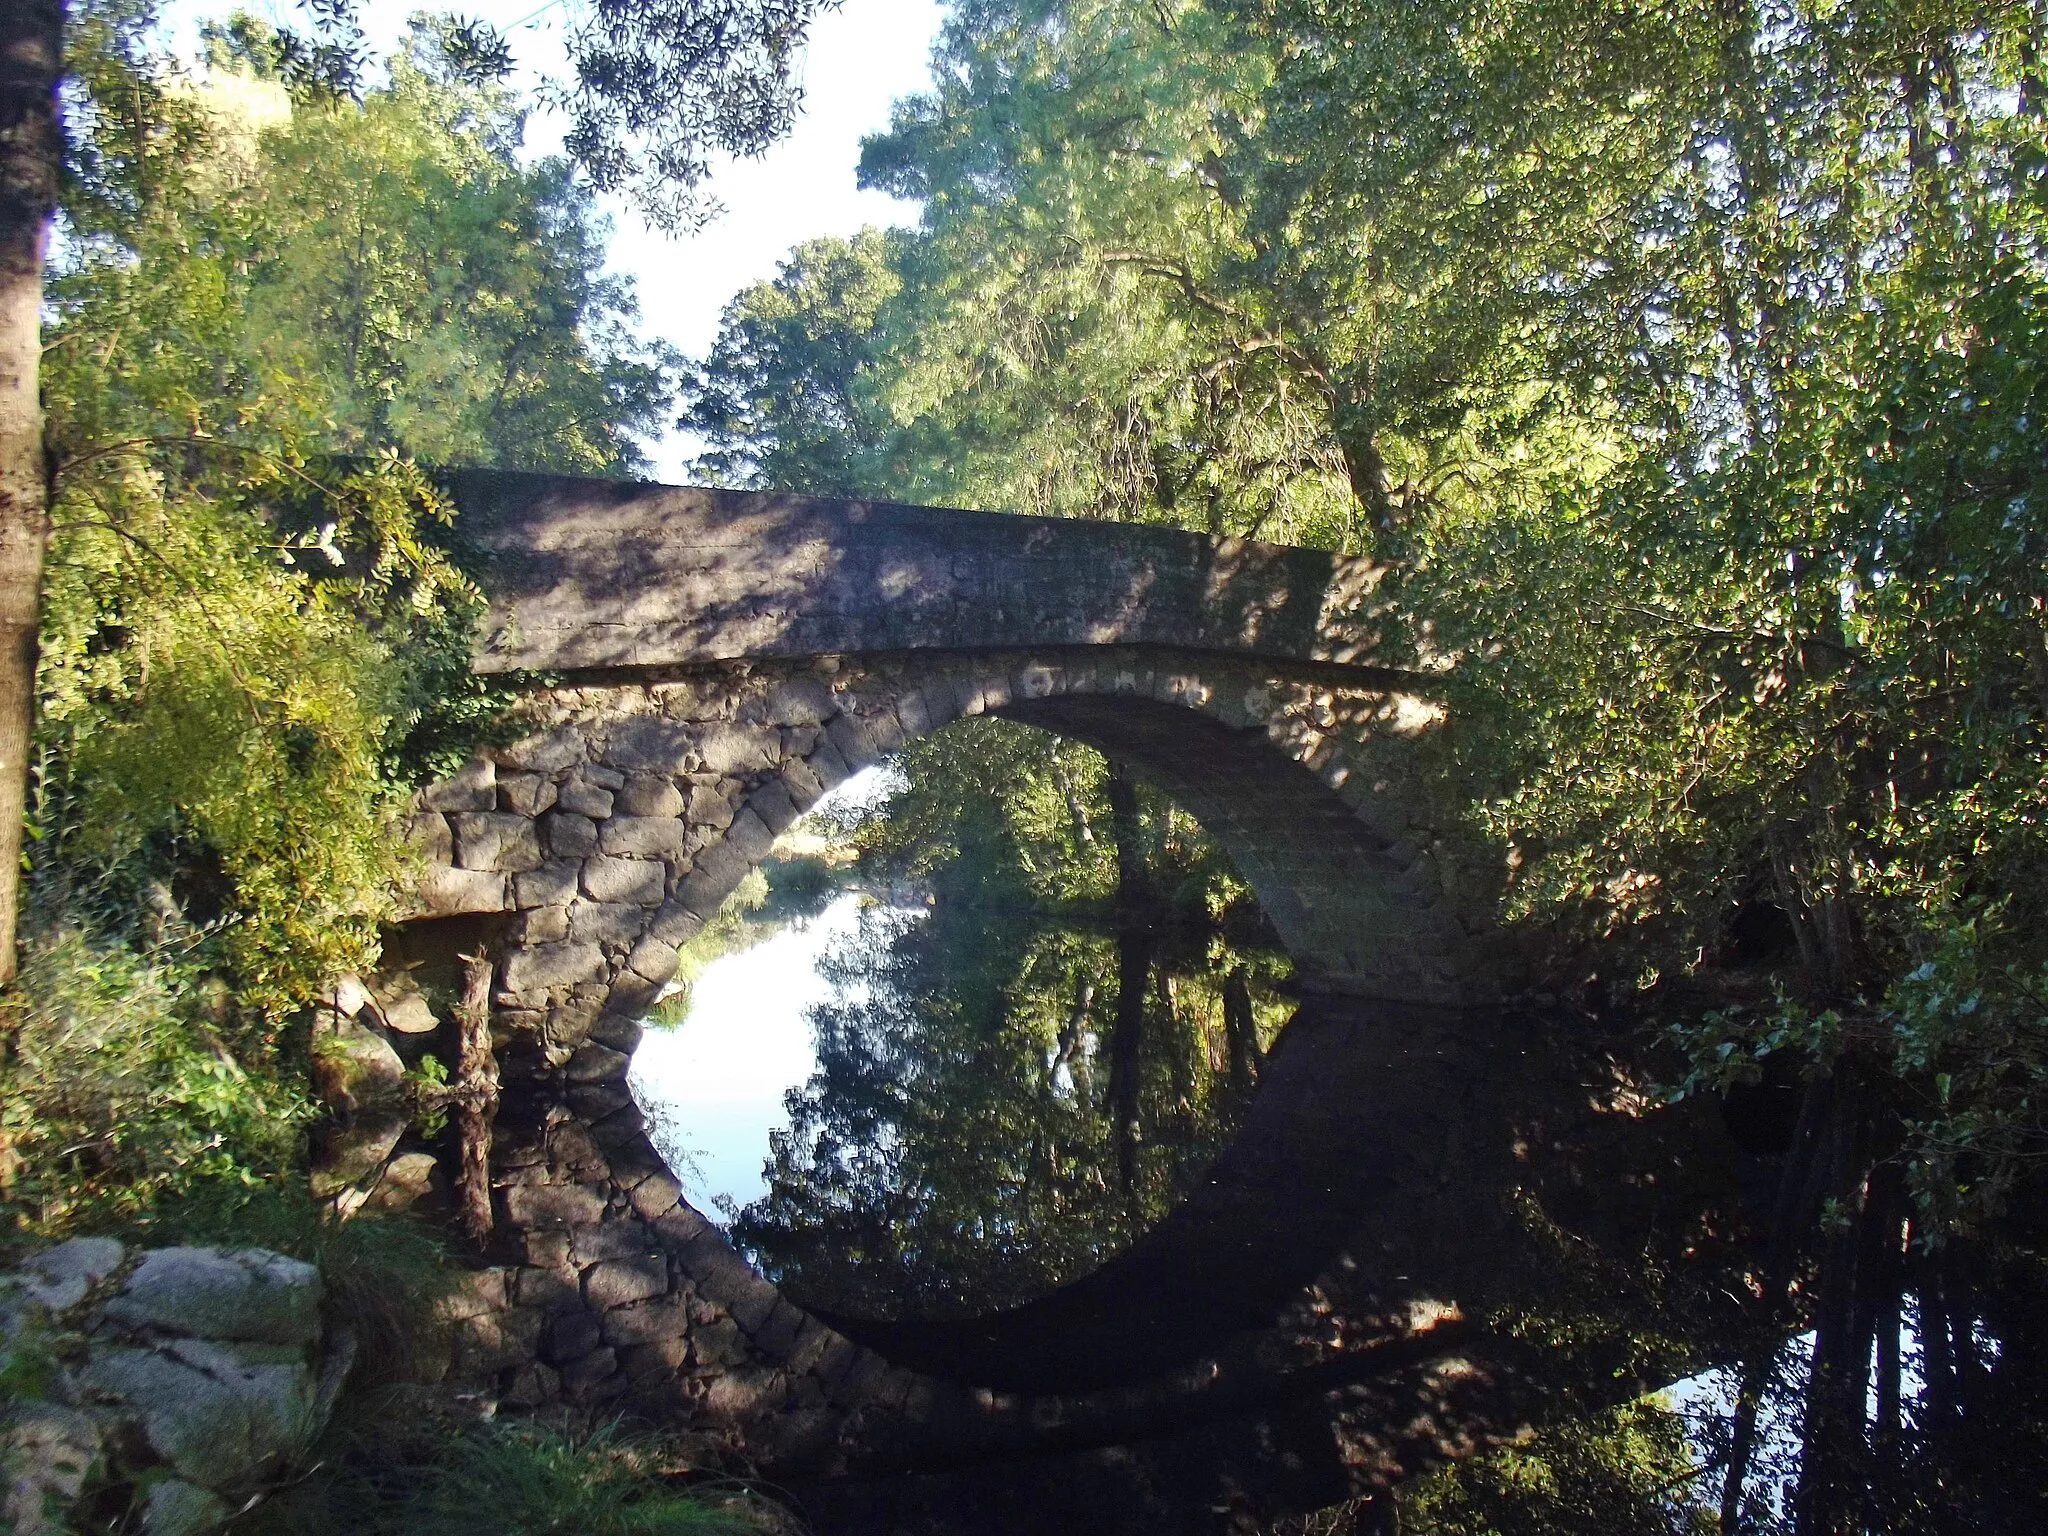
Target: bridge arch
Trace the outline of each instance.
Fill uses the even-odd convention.
[[[498,1230],[474,1286],[455,1369],[513,1405],[622,1408],[722,1437],[747,1466],[872,1513],[874,1480],[1062,1455],[1098,1529],[1113,1529],[1107,1497],[1133,1499],[1129,1527],[1194,1529],[1193,1513],[1316,1507],[1514,1432],[1521,1388],[1498,1349],[1478,1353],[1458,1322],[1457,1298],[1512,1251],[1496,1200],[1510,1154],[1494,1089],[1528,1068],[1528,1048],[1500,1027],[1490,912],[1496,876],[1455,834],[1442,707],[1423,678],[1374,665],[1366,615],[1374,574],[1329,557],[1164,532],[668,489],[492,476],[469,484],[467,554],[493,601],[478,671],[511,674],[524,689],[525,734],[422,791],[407,831],[427,864],[410,929],[488,942],[496,961],[491,1023],[505,1085],[491,1164]],[[1131,763],[1198,818],[1231,854],[1296,960],[1303,995],[1236,1142],[1212,1170],[1211,1184],[1116,1260],[1030,1305],[956,1325],[825,1318],[796,1305],[754,1271],[682,1197],[625,1083],[641,1020],[676,970],[677,952],[827,788],[952,719],[995,712],[1072,736]],[[1323,1180],[1318,1200],[1281,1202],[1274,1191]],[[1157,1504],[1169,1481],[1180,1525]]]

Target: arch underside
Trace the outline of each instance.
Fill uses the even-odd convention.
[[[1447,857],[1433,706],[1364,681],[1350,687],[1227,658],[1124,648],[839,658],[698,668],[655,679],[600,678],[534,696],[535,732],[424,793],[414,832],[433,862],[422,919],[463,917],[498,934],[494,1022],[506,1085],[494,1162],[502,1294],[487,1308],[536,1401],[636,1411],[722,1432],[749,1463],[810,1486],[850,1531],[891,1501],[927,1499],[932,1529],[962,1486],[979,1502],[1023,1457],[1073,1457],[1073,1490],[1107,1478],[1128,1494],[1131,1530],[1157,1523],[1160,1482],[1187,1477],[1183,1515],[1238,1501],[1310,1508],[1513,1432],[1527,1407],[1511,1350],[1476,1341],[1457,1320],[1460,1299],[1495,1287],[1520,1250],[1501,1197],[1516,1178],[1507,1088],[1544,1073],[1491,1003],[1494,977],[1479,963],[1488,890]],[[744,1265],[661,1166],[623,1080],[640,1025],[688,941],[800,811],[847,774],[961,715],[995,711],[1087,741],[1151,777],[1229,850],[1302,970],[1302,1003],[1273,1054],[1243,1130],[1196,1194],[1152,1232],[1091,1275],[1008,1313],[954,1322],[880,1322],[809,1314]],[[1099,1529],[1120,1528],[1098,1497]],[[1121,1445],[1124,1471],[1100,1462]]]

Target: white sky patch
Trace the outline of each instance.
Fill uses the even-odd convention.
[[[787,1128],[784,1095],[807,1082],[817,1064],[808,1011],[832,994],[816,967],[833,944],[857,931],[862,897],[849,891],[835,898],[813,922],[787,929],[751,949],[723,957],[706,967],[693,985],[689,1015],[680,1026],[648,1029],[632,1060],[628,1084],[653,1123],[656,1146],[683,1182],[692,1202],[712,1215],[719,1195],[743,1205],[767,1192],[763,1171],[771,1131]]]
[[[847,0],[841,9],[817,17],[801,69],[804,106],[792,133],[755,160],[717,160],[709,190],[727,211],[698,233],[674,238],[652,230],[619,198],[603,200],[615,226],[608,269],[636,279],[643,335],[666,340],[696,358],[714,343],[724,307],[741,288],[772,277],[789,248],[812,237],[851,235],[866,225],[912,225],[918,207],[856,186],[860,139],[887,127],[894,101],[930,87],[929,56],[944,14],[940,0]],[[510,33],[518,70],[510,84],[531,100],[542,76],[565,74],[562,40],[566,7],[557,6]],[[197,54],[199,21],[225,17],[238,7],[232,0],[171,0],[163,15],[176,48],[189,59]],[[371,46],[381,58],[403,34],[408,16],[424,7],[419,0],[365,0],[360,17]],[[447,8],[505,29],[532,15],[538,0],[471,0]],[[674,431],[649,448],[656,480],[677,481],[697,445]],[[529,119],[526,149],[538,157],[560,148],[562,120],[537,109]],[[305,17],[290,0],[250,0],[240,8],[278,24],[304,29]]]

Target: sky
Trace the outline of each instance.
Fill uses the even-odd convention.
[[[651,1120],[653,1140],[699,1210],[715,1216],[720,1196],[742,1206],[767,1193],[763,1171],[772,1132],[788,1127],[784,1096],[807,1082],[818,1064],[809,1010],[836,997],[820,967],[829,952],[860,932],[864,897],[850,891],[837,895],[815,919],[789,925],[754,947],[723,955],[705,967],[692,985],[688,1013],[680,1025],[648,1028],[633,1058],[628,1083]],[[902,782],[890,768],[876,764],[848,778],[822,799],[816,809],[828,815],[875,807]]]
[[[804,109],[792,134],[757,159],[721,162],[708,189],[727,210],[699,233],[674,238],[649,229],[623,202],[606,200],[614,225],[610,269],[635,278],[641,306],[641,330],[697,357],[709,350],[725,304],[744,286],[774,276],[778,262],[797,242],[824,235],[851,235],[867,224],[914,224],[917,207],[855,185],[860,139],[887,126],[893,101],[928,87],[930,50],[943,15],[939,0],[846,0],[842,8],[817,19],[803,65]],[[561,66],[561,5],[533,16],[538,0],[469,0],[446,7],[509,30],[522,86]],[[172,0],[165,16],[182,51],[193,52],[198,21],[239,8],[291,25],[299,15],[291,0]],[[360,14],[370,41],[381,55],[400,36],[410,13],[436,7],[421,0],[365,0]],[[650,450],[656,479],[680,479],[692,445],[674,434]],[[528,147],[541,153],[559,141],[559,131],[543,115],[529,123]]]

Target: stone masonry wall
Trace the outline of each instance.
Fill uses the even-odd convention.
[[[427,860],[419,918],[493,916],[503,927],[492,1019],[506,1089],[493,1164],[500,1251],[452,1305],[462,1339],[450,1369],[520,1406],[623,1407],[726,1437],[740,1459],[784,1476],[821,1477],[963,1447],[1024,1443],[1053,1420],[1110,1412],[973,1389],[901,1371],[781,1298],[688,1203],[653,1149],[624,1079],[644,1014],[663,991],[686,944],[795,818],[830,787],[914,737],[964,715],[1006,710],[1109,745],[1182,795],[1239,860],[1306,972],[1328,987],[1420,1003],[1465,1003],[1490,985],[1474,962],[1487,891],[1439,831],[1438,710],[1411,695],[1331,685],[1213,656],[1114,648],[726,664],[646,682],[555,688],[532,698],[533,731],[422,792],[409,834]],[[1335,859],[1326,821],[1334,805],[1366,831]]]

